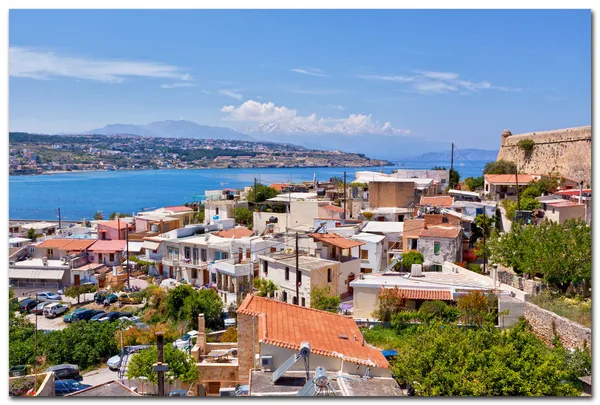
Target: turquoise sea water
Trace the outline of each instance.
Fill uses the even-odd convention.
[[[172,205],[179,205],[193,200],[192,196],[204,194],[205,190],[213,190],[225,188],[240,188],[252,184],[255,177],[264,183],[311,181],[315,173],[318,180],[325,181],[334,176],[342,177],[345,170],[349,182],[354,179],[356,171],[368,170],[390,172],[395,168],[401,167],[411,169],[430,169],[436,165],[449,167],[448,162],[414,161],[397,162],[397,166],[365,168],[288,168],[266,169],[213,169],[86,172],[31,176],[9,176],[9,219],[40,219],[55,220],[54,210],[60,207],[63,220],[79,220],[92,217],[96,211],[101,210],[107,218],[111,212],[122,212],[126,213],[139,212],[144,208],[155,208]],[[462,178],[481,175],[485,161],[470,161],[456,167]]]

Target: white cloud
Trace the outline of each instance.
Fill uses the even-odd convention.
[[[411,134],[408,130],[392,128],[391,123],[387,122],[381,125],[373,120],[371,115],[357,114],[352,114],[346,118],[318,118],[314,113],[307,116],[298,115],[297,110],[282,106],[276,106],[273,102],[261,103],[250,99],[237,107],[232,105],[223,107],[220,111],[229,114],[224,119],[228,120],[259,123],[270,128],[275,125],[283,132],[341,133],[346,134],[364,134],[368,133],[386,135],[404,135]]]
[[[329,105],[325,107],[327,108],[334,109],[340,111],[344,111],[348,108],[346,106],[340,105]]]
[[[24,77],[36,79],[50,79],[54,77],[68,77],[112,83],[121,83],[129,76],[176,79],[186,81],[191,81],[192,77],[177,67],[157,62],[153,62],[122,60],[106,60],[58,55],[53,52],[42,52],[30,49],[12,46],[9,50],[9,67],[10,75],[16,77]]]
[[[221,89],[220,91],[219,89],[219,94],[227,96],[235,99],[239,101],[243,100],[243,96],[240,92],[239,94],[239,90],[231,90]]]
[[[332,95],[344,93],[348,92],[343,90],[329,89],[314,90],[308,89],[295,89],[297,90],[292,90],[293,93],[305,95]]]
[[[408,84],[408,88],[400,89],[398,91],[411,92],[415,92],[421,94],[430,94],[454,92],[458,92],[461,94],[468,94],[478,92],[481,90],[493,90],[511,92],[522,92],[521,88],[512,88],[501,86],[492,85],[489,81],[475,82],[460,79],[459,73],[449,72],[421,71],[415,71],[415,76],[387,75],[358,75],[357,77],[364,79],[384,81]]]
[[[294,68],[290,71],[302,74],[307,75],[322,77],[330,77],[322,71],[322,70],[314,68],[308,70],[302,69]]]
[[[187,87],[191,87],[196,86],[192,83],[186,82],[175,82],[177,83],[166,84],[162,84],[161,87],[167,89],[178,88]]]

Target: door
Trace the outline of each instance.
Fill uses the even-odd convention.
[[[81,275],[78,274],[74,275],[74,285],[80,285],[80,276]]]
[[[203,270],[203,284],[206,285],[210,283],[209,276],[209,272],[205,270],[204,272]]]

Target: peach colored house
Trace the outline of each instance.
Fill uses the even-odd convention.
[[[98,240],[125,240],[128,226],[130,233],[134,231],[133,225],[123,220],[116,219],[118,220],[99,221],[97,226],[98,236]]]
[[[108,266],[115,266],[120,265],[121,261],[125,258],[126,252],[126,240],[98,240],[88,248],[88,257],[90,262],[104,264]]]

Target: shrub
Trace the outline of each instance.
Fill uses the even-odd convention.
[[[534,148],[535,144],[533,140],[529,139],[523,139],[518,142],[518,145],[521,150],[523,150],[526,159],[530,158]]]
[[[423,254],[417,251],[408,251],[402,255],[402,266],[406,271],[410,271],[412,266],[412,264],[422,264],[424,263],[424,259]]]
[[[377,308],[372,315],[377,319],[383,322],[390,322],[394,314],[396,314],[402,310],[406,310],[406,299],[397,286],[393,288],[382,288],[377,297]]]
[[[338,312],[340,303],[340,296],[335,296],[330,294],[330,285],[322,288],[313,287],[311,291],[311,308],[336,313]]]
[[[226,330],[222,335],[220,341],[221,342],[223,343],[228,342],[237,342],[238,337],[237,330],[237,329],[233,327],[230,327],[226,329]]]

